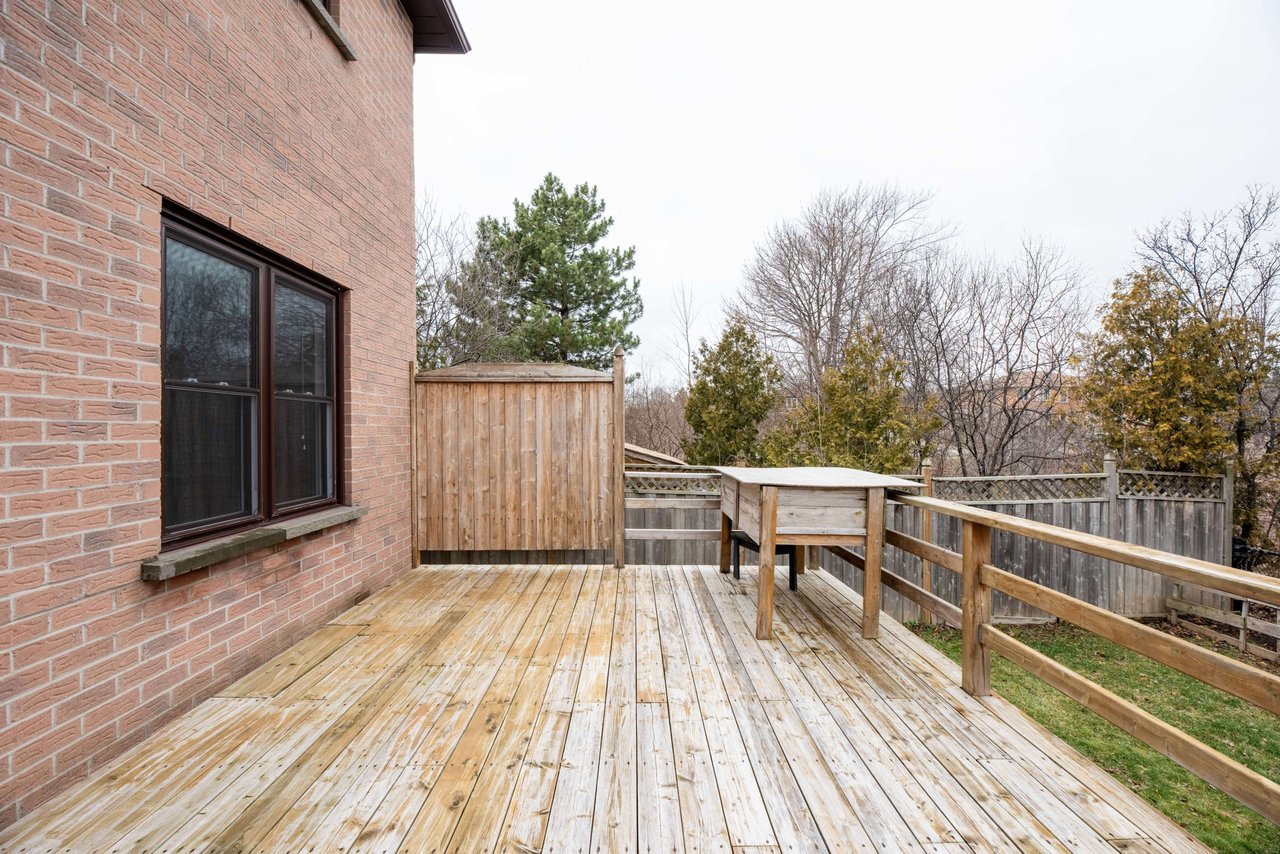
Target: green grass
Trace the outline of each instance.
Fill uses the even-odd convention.
[[[1113,775],[1213,849],[1224,852],[1280,852],[1280,828],[1011,663],[993,655],[993,689]],[[1280,724],[1274,716],[1232,696],[1069,624],[1006,628],[1014,637],[1267,777],[1280,781]],[[912,630],[956,661],[960,658],[960,634],[957,630],[914,624]],[[1236,651],[1219,643],[1213,648],[1230,655]]]

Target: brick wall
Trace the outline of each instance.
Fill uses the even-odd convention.
[[[297,0],[120,0],[0,0],[0,825],[6,824],[93,770],[351,603],[357,593],[384,585],[410,564],[408,481],[408,364],[413,352],[411,78],[413,59],[409,23],[396,0],[347,0],[340,23],[360,57],[348,64]],[[160,584],[140,582],[140,561],[159,551],[160,208],[167,197],[352,289],[346,304],[347,476],[350,499],[371,509],[364,519]]]

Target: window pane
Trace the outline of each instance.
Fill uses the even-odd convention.
[[[278,283],[274,292],[274,377],[276,392],[326,396],[330,395],[329,364],[332,302]]]
[[[283,397],[275,399],[274,496],[277,507],[309,500],[334,497],[333,482],[332,405],[326,402]]]
[[[225,384],[238,387],[254,387],[252,348],[254,325],[253,308],[256,271],[229,262],[169,238],[166,242],[164,295],[165,379],[173,383],[194,381]]]
[[[162,459],[163,473],[162,490],[163,518],[166,531],[250,515],[256,512],[256,400],[253,396],[192,389],[168,388],[165,392]]]

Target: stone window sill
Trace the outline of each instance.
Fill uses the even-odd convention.
[[[349,61],[355,61],[357,57],[352,45],[342,32],[333,16],[328,11],[320,0],[300,0],[315,19],[321,28],[333,42],[343,57]]]
[[[163,581],[251,552],[357,519],[365,515],[369,508],[361,506],[339,506],[273,523],[160,554],[141,563],[141,578],[145,581]]]

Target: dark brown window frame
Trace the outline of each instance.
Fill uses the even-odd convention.
[[[162,210],[161,237],[161,389],[169,388],[169,378],[165,376],[165,331],[163,327],[167,247],[169,238],[236,264],[256,268],[254,329],[251,333],[253,369],[257,382],[257,513],[183,528],[171,533],[162,518],[161,551],[178,548],[312,513],[325,508],[346,504],[346,482],[344,464],[345,434],[344,356],[342,349],[346,288],[192,212],[166,201]],[[328,400],[332,408],[332,449],[329,461],[333,496],[293,503],[277,510],[274,495],[275,459],[275,400],[277,393],[274,384],[274,299],[278,278],[282,285],[328,301],[331,307],[329,359],[333,388],[328,398],[311,396],[313,400]],[[163,393],[161,395],[161,454],[167,422]]]

